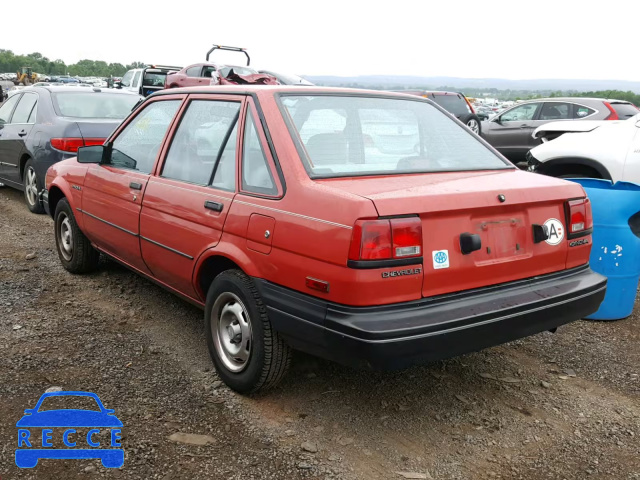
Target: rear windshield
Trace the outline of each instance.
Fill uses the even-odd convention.
[[[618,116],[621,120],[626,119],[632,117],[636,115],[640,112],[633,104],[627,103],[610,103],[611,107],[615,110]]]
[[[103,92],[99,93],[90,91],[88,92],[62,92],[53,94],[53,102],[56,113],[60,116],[82,118],[98,118],[123,119],[128,115],[135,104],[139,101],[140,97],[136,95],[120,94]]]
[[[151,73],[146,71],[143,78],[142,86],[157,86],[164,87],[167,74],[166,72],[155,72]]]
[[[291,133],[298,145],[309,174],[313,177],[327,177],[455,171],[514,168],[492,152],[468,130],[427,102],[374,97],[308,96],[284,95],[280,97],[283,113],[289,122]]]
[[[466,101],[458,95],[443,95],[435,94],[435,95],[428,97],[449,112],[457,116],[464,115],[471,113]]]

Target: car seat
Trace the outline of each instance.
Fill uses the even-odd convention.
[[[348,146],[346,138],[343,133],[324,133],[317,134],[309,138],[305,145],[308,155],[313,166],[328,165],[344,164],[348,163]]]

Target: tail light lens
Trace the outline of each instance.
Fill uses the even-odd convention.
[[[610,112],[609,116],[604,119],[606,120],[619,120],[619,117],[617,113],[610,104],[609,102],[604,102],[605,107],[610,111]]]
[[[371,220],[357,220],[354,228],[349,253],[349,260],[370,260],[399,259],[417,257],[422,255],[422,236],[421,223],[418,217]]]
[[[101,145],[105,142],[105,138],[91,138],[71,137],[65,138],[51,138],[51,146],[56,149],[61,151],[73,153],[77,153],[78,148],[80,147],[92,145]]]
[[[593,223],[590,202],[588,198],[571,201],[567,202],[567,222],[569,233],[569,235],[577,234],[589,230],[593,227]]]

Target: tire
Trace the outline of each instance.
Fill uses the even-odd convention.
[[[216,277],[212,283],[207,295],[205,310],[205,331],[207,344],[211,358],[220,378],[232,389],[243,394],[253,393],[271,388],[278,384],[287,372],[291,359],[291,349],[273,329],[269,320],[261,297],[252,280],[240,270],[227,270]]]
[[[57,202],[54,217],[54,233],[58,254],[63,267],[68,271],[72,273],[87,273],[96,270],[98,266],[100,253],[90,243],[90,242],[77,225],[71,208],[65,197]]]
[[[39,214],[44,213],[44,208],[39,198],[39,193],[43,188],[42,182],[38,177],[34,168],[32,159],[30,159],[26,162],[23,174],[23,184],[25,200],[28,208],[32,213]]]
[[[473,132],[479,136],[481,135],[481,123],[480,121],[477,117],[473,116],[469,118],[468,118],[466,122],[467,127]]]

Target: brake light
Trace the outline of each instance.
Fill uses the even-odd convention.
[[[610,104],[609,102],[603,102],[605,106],[610,112],[609,116],[604,119],[606,120],[619,120],[619,117],[617,113]]]
[[[92,145],[102,145],[106,139],[102,138],[87,138],[85,139],[77,137],[69,137],[65,138],[51,138],[51,146],[56,149],[61,151],[73,153],[77,153],[78,148],[80,147]]]
[[[592,228],[593,224],[590,201],[587,197],[586,199],[573,200],[567,201],[567,220],[569,235],[583,232]]]
[[[385,219],[373,220],[359,220],[355,222],[349,253],[349,260],[370,260],[397,259],[417,257],[421,255],[422,236],[421,223],[418,217]]]

